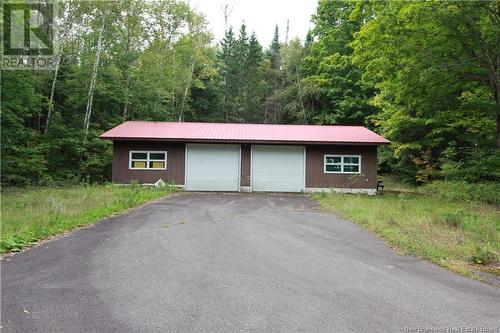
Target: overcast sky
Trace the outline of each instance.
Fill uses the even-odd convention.
[[[281,42],[285,40],[286,23],[289,19],[289,40],[297,36],[303,41],[308,30],[312,25],[310,21],[312,15],[315,11],[318,0],[189,0],[193,7],[205,15],[209,23],[209,27],[213,33],[216,41],[221,40],[224,34],[224,17],[222,8],[225,3],[229,4],[232,11],[228,21],[235,31],[239,30],[240,25],[244,21],[247,26],[248,35],[254,30],[260,42],[263,46],[267,47],[272,39],[275,25],[279,25]]]

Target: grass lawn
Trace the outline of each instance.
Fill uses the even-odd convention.
[[[379,175],[378,179],[382,180],[385,187],[384,188],[385,192],[414,192],[418,191],[416,186],[411,184],[405,183],[398,177],[394,175]]]
[[[465,275],[475,276],[475,269],[479,268],[490,273],[499,274],[500,251],[500,212],[497,207],[485,204],[456,201],[443,199],[439,197],[419,194],[415,190],[401,193],[388,192],[375,196],[320,193],[312,194],[313,198],[319,200],[324,210],[335,212],[344,217],[354,221],[369,230],[381,236],[401,252],[428,260],[442,266]],[[389,183],[385,182],[386,188],[391,190]]]
[[[152,200],[162,197],[172,192],[175,188],[167,187],[160,189],[152,187],[129,186],[98,185],[94,186],[46,187],[23,189],[3,189],[1,200],[1,222],[0,253],[20,250],[24,247],[29,246],[44,238],[63,233],[76,227],[84,226],[95,222],[100,219]]]

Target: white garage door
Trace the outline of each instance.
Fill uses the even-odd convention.
[[[252,163],[251,167],[252,187],[252,191],[300,192],[304,190],[305,183],[304,160],[304,147],[300,146],[252,146]]]
[[[240,146],[232,145],[188,144],[187,147],[186,170],[186,189],[196,191],[239,191],[240,175]]]

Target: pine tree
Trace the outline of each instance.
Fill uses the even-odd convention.
[[[235,88],[237,80],[236,78],[237,72],[235,57],[235,52],[236,40],[231,26],[226,32],[224,38],[221,42],[221,49],[218,53],[219,69],[222,80],[223,102],[223,112],[225,121],[227,122],[232,121],[235,110],[235,95],[236,97]]]
[[[277,25],[276,25],[273,39],[266,54],[269,62],[269,66],[267,75],[267,86],[265,107],[264,114],[264,122],[279,123],[281,116],[281,104],[279,98],[279,93],[281,86],[281,45],[279,41],[279,30]]]
[[[280,64],[279,63],[280,59],[280,55],[281,45],[279,41],[279,30],[278,25],[276,25],[274,35],[268,50],[267,53],[268,59],[269,59],[271,63],[271,67],[274,69],[279,69]]]
[[[262,114],[264,98],[263,98],[265,89],[264,66],[264,56],[262,47],[258,41],[255,33],[252,33],[249,40],[247,56],[244,63],[246,70],[246,88],[247,90],[245,95],[243,112],[245,120],[251,122],[262,122]]]
[[[309,49],[313,43],[314,41],[314,39],[311,30],[308,30],[307,34],[306,35],[304,46],[307,49]]]
[[[261,64],[261,63],[263,59],[263,52],[262,47],[258,41],[255,32],[253,32],[250,37],[249,42],[248,51],[248,55],[246,65],[250,66],[254,68]]]
[[[238,38],[235,44],[235,61],[237,80],[235,89],[237,94],[236,98],[235,113],[236,121],[244,121],[244,112],[247,93],[248,88],[248,78],[249,70],[246,66],[246,60],[248,56],[249,48],[248,38],[246,30],[246,25],[243,23],[240,28]]]
[[[238,39],[235,43],[235,55],[237,58],[239,64],[243,69],[245,60],[248,54],[249,41],[246,30],[246,25],[243,23],[240,28],[239,33]]]

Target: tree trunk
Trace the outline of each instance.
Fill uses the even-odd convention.
[[[226,92],[224,92],[223,101],[223,112],[224,118],[226,123],[230,121],[229,120],[228,111],[226,103],[227,103]]]
[[[225,30],[223,31],[227,32],[228,20],[228,19],[232,12],[232,9],[228,3],[227,2],[223,4],[222,9],[222,10],[224,17]]]
[[[123,108],[123,113],[122,115],[123,121],[126,121],[129,115],[129,93],[130,81],[129,68],[128,66],[125,70],[125,98]]]
[[[289,19],[287,19],[286,28],[285,43],[286,44],[288,44],[289,32]]]
[[[266,83],[264,101],[264,108],[263,123],[269,123],[268,119],[269,115],[269,89],[268,84],[269,78],[269,74],[266,74]]]
[[[98,39],[96,49],[96,54],[92,72],[91,77],[88,94],[84,124],[84,145],[86,144],[92,110],[95,84],[97,76],[97,72],[99,63],[102,46],[102,40],[104,32],[105,26],[105,21],[103,21],[99,31]]]
[[[277,73],[277,69],[275,74],[274,81],[274,89],[273,94],[274,110],[274,119],[273,123],[277,124],[278,122],[278,103],[277,96],[276,92],[278,91],[278,84]]]
[[[500,69],[500,55],[498,55],[496,60],[496,68],[492,66],[494,70],[491,74],[494,78],[494,93],[496,104],[496,147],[500,149],[500,83],[499,76],[500,76],[498,72]]]
[[[223,112],[224,118],[226,123],[229,122],[229,109],[227,103],[228,105],[228,98],[227,83],[227,79],[225,76],[223,79]]]
[[[296,81],[298,93],[299,100],[301,105],[303,120],[304,124],[307,124],[307,115],[303,100],[302,95],[300,83],[299,70],[297,66],[296,71]]]
[[[126,120],[128,116],[128,104],[126,103],[124,104],[123,113],[123,121],[127,121]]]
[[[497,105],[497,148],[500,148],[500,105]]]
[[[171,109],[172,107],[171,114],[171,119],[173,120],[175,117],[175,96],[176,98],[175,91],[175,86],[174,82],[176,81],[176,62],[175,49],[173,49],[173,65],[172,84],[172,96]]]
[[[266,95],[264,106],[264,116],[263,123],[268,123],[268,102],[267,97]]]
[[[490,84],[491,91],[495,99],[496,111],[496,147],[500,149],[500,81],[499,79],[500,75],[498,72],[500,69],[500,55],[498,55],[496,59],[496,63],[491,57],[488,51],[485,46],[485,50],[486,57],[488,61],[488,72]]]
[[[180,107],[180,111],[178,121],[181,122],[183,121],[184,113],[184,107],[187,97],[188,92],[191,85],[191,82],[194,71],[195,64],[196,60],[194,56],[193,55],[192,60],[190,66],[190,70],[188,80],[185,87],[183,96]]]
[[[60,56],[57,56],[56,66],[54,71],[54,75],[52,83],[50,96],[49,101],[47,117],[44,132],[44,136],[47,134],[50,124],[52,113],[54,109],[54,99],[55,89],[57,78],[60,62]]]
[[[500,87],[497,81],[496,94],[495,92],[496,104],[496,147],[499,148],[500,148]]]
[[[131,65],[129,61],[126,66],[124,71],[125,77],[125,97],[123,109],[123,113],[122,115],[123,121],[126,121],[128,117],[129,111],[129,95],[130,79],[130,75],[129,73]],[[132,30],[127,27],[126,42],[126,49],[127,55],[130,55],[131,42],[130,39],[131,31]]]

